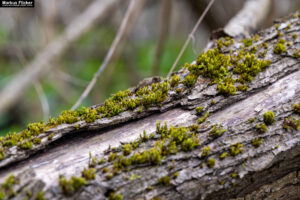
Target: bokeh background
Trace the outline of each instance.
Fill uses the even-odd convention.
[[[99,80],[87,99],[83,103],[84,107],[102,102],[113,93],[135,85],[144,78],[155,75],[166,76],[192,28],[210,0],[147,0],[133,29],[119,58],[110,64],[101,76]],[[5,112],[0,113],[0,135],[4,135],[9,131],[18,131],[24,128],[29,122],[47,120],[49,116],[56,116],[63,110],[70,109],[79,97],[102,62],[114,38],[128,6],[130,0],[122,0],[106,15],[104,20],[98,22],[67,49],[59,59],[52,63],[54,65],[51,71],[41,78],[38,82],[39,87],[30,86],[18,101]],[[35,8],[0,8],[0,91],[19,72],[43,49],[64,31],[65,27],[88,7],[94,1],[90,0],[35,0]],[[213,30],[224,27],[229,20],[240,10],[246,0],[217,0],[212,7],[197,31],[192,42],[188,47],[177,65],[178,70],[184,63],[193,61],[202,50],[209,39],[210,34]],[[297,10],[300,6],[300,0],[273,0],[271,8],[267,19],[261,28],[270,26],[274,19],[281,17]],[[45,99],[49,109],[49,113],[45,113],[42,108],[41,97]],[[158,45],[161,45],[161,54],[156,50]]]

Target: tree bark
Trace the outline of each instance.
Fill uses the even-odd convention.
[[[299,117],[293,111],[293,105],[300,101],[300,58],[294,58],[295,51],[299,51],[300,39],[300,33],[299,16],[278,22],[280,31],[284,35],[280,37],[278,31],[274,26],[259,33],[260,39],[251,46],[258,46],[257,56],[261,50],[258,45],[264,42],[269,45],[264,59],[270,59],[271,65],[265,70],[258,74],[248,86],[248,90],[227,97],[219,94],[215,85],[211,85],[207,78],[199,76],[193,88],[188,88],[181,84],[177,87],[184,90],[180,93],[176,93],[174,88],[169,91],[167,99],[160,105],[153,106],[140,112],[138,108],[132,111],[126,111],[114,117],[98,119],[94,122],[89,123],[82,121],[71,124],[62,124],[39,135],[43,142],[26,151],[11,147],[0,164],[0,176],[2,181],[11,173],[16,174],[19,181],[12,187],[16,195],[10,199],[35,198],[40,191],[45,190],[44,197],[48,199],[118,199],[113,194],[120,194],[125,199],[223,199],[299,199],[300,141],[300,130],[283,130],[284,119],[289,116]],[[197,135],[199,142],[198,146],[189,151],[180,151],[176,154],[166,155],[159,165],[149,164],[130,165],[126,170],[121,170],[108,179],[107,174],[103,172],[105,168],[111,170],[114,162],[108,162],[94,166],[96,170],[96,177],[71,195],[65,195],[61,190],[58,183],[59,174],[68,177],[73,175],[80,176],[83,168],[88,166],[90,159],[89,153],[99,159],[107,157],[109,152],[120,153],[120,143],[128,143],[139,138],[144,129],[149,134],[154,132],[154,137],[145,142],[132,153],[141,152],[145,149],[149,149],[159,137],[155,130],[157,121],[166,121],[169,126],[189,126],[196,123],[198,118],[194,109],[199,106],[203,106],[210,114],[205,123],[200,125]],[[271,109],[275,115],[276,121],[269,126],[266,133],[258,133],[256,125],[263,122],[262,114]],[[285,53],[273,54],[273,48],[280,38],[290,42]],[[227,130],[221,137],[211,138],[210,133],[216,123],[221,124]],[[237,143],[242,144],[243,151],[236,155],[230,155],[231,148]],[[176,73],[183,79],[189,73],[185,68]],[[237,39],[232,47],[232,54],[241,48]],[[170,181],[164,185],[159,183],[159,179],[166,176],[170,177]],[[206,145],[210,147],[209,157],[203,157],[203,149]],[[207,165],[208,159],[215,159],[215,165],[211,168]],[[260,145],[256,146],[252,143],[256,138],[263,139]],[[227,152],[228,156],[224,159],[219,158],[221,154]],[[48,135],[54,133],[53,139],[48,141]],[[248,121],[254,117],[253,123]],[[28,198],[28,190],[32,194]]]

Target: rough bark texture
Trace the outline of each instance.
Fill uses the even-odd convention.
[[[13,187],[17,195],[12,199],[22,199],[27,196],[27,191],[31,191],[32,195],[29,199],[34,199],[39,191],[46,190],[45,197],[49,199],[108,199],[109,193],[121,194],[124,199],[213,199],[299,199],[300,141],[300,131],[287,131],[282,128],[284,118],[293,115],[293,105],[300,101],[300,60],[293,57],[294,51],[300,47],[299,17],[289,19],[285,22],[280,21],[279,29],[285,34],[281,37],[290,43],[285,53],[273,54],[273,47],[278,41],[278,32],[275,27],[259,32],[260,40],[252,45],[256,46],[263,42],[269,43],[269,47],[264,59],[271,59],[271,66],[255,77],[246,92],[238,92],[234,95],[227,97],[217,94],[216,85],[211,85],[208,80],[200,76],[194,86],[190,90],[181,83],[178,87],[184,89],[181,94],[176,94],[172,89],[168,94],[168,98],[159,106],[154,106],[142,112],[135,111],[127,111],[109,119],[99,119],[92,123],[81,121],[74,124],[64,124],[52,129],[41,135],[43,143],[28,151],[23,151],[13,148],[0,163],[0,175],[2,180],[10,173],[19,174],[20,182]],[[166,156],[159,165],[144,164],[131,166],[126,170],[115,174],[111,179],[107,179],[106,174],[102,172],[104,167],[110,169],[114,163],[109,162],[95,166],[96,171],[96,179],[91,181],[71,196],[67,196],[62,193],[58,184],[58,175],[62,174],[68,177],[72,175],[80,176],[81,170],[89,164],[89,152],[99,158],[106,155],[105,150],[109,147],[118,147],[120,143],[134,141],[145,129],[148,133],[155,133],[156,121],[167,121],[168,126],[187,126],[197,123],[197,117],[194,107],[203,106],[205,110],[211,113],[199,130],[199,145],[190,151]],[[263,122],[262,114],[271,109],[275,114],[276,120],[273,124],[269,125],[267,133],[257,133],[256,125]],[[230,151],[231,145],[237,143],[243,144],[243,152],[235,156],[229,156],[222,160],[218,158],[222,153]],[[216,122],[228,130],[220,138],[213,138],[208,135]],[[213,168],[209,168],[206,164],[208,158],[202,158],[202,147],[210,145],[209,158],[215,158],[215,164]],[[149,148],[158,137],[156,133],[154,138],[142,144],[135,152]],[[158,183],[158,179],[165,176],[171,177],[170,184],[165,186]],[[258,147],[253,146],[252,140],[256,138],[264,139]],[[177,73],[181,78],[187,75],[187,70],[183,69]],[[231,49],[236,52],[240,47],[238,41]],[[46,137],[51,133],[55,133],[53,140],[49,141]],[[255,118],[254,122],[249,122],[250,118]],[[177,171],[179,176],[172,177]],[[286,28],[290,23],[290,29]],[[294,33],[297,37],[293,38]]]

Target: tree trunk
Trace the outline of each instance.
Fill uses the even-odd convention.
[[[296,58],[299,53],[300,35],[299,14],[279,22],[279,27],[272,27],[259,33],[259,39],[248,48],[257,47],[256,56],[264,51],[265,55],[264,60],[269,59],[272,63],[265,71],[261,71],[248,85],[248,90],[243,92],[239,91],[232,95],[221,95],[216,84],[211,84],[211,80],[200,75],[193,87],[187,87],[182,83],[170,89],[164,101],[141,111],[139,107],[131,111],[126,111],[110,118],[102,118],[90,123],[83,120],[72,124],[62,124],[39,135],[42,143],[29,150],[22,150],[14,146],[8,150],[0,164],[0,174],[2,181],[11,173],[16,175],[16,180],[12,187],[11,199],[35,199],[41,191],[45,191],[44,197],[48,199],[186,199],[299,199],[300,141],[300,123],[296,105],[300,100],[300,59]],[[156,121],[166,122],[168,126],[189,127],[197,123],[198,117],[195,108],[200,106],[210,114],[190,138],[196,142],[194,146],[182,146],[172,153],[162,152],[163,157],[158,160],[152,158],[138,164],[133,162],[125,167],[115,167],[119,158],[113,159],[113,152],[118,155],[122,154],[121,144],[138,140],[142,143],[126,157],[149,150],[163,137],[157,128]],[[96,170],[95,179],[87,180],[84,186],[76,188],[69,193],[58,184],[59,174],[68,178],[73,175],[81,177],[81,171],[89,165]],[[269,110],[275,114],[275,122],[269,123],[265,132],[259,124],[268,123],[268,119],[262,117]],[[222,53],[232,55],[241,49],[241,42],[236,39],[231,47],[232,53],[225,47]],[[286,49],[279,54],[273,52],[280,39],[285,39]],[[184,68],[176,73],[182,80],[190,73]],[[145,85],[145,80],[136,88],[132,88],[131,92],[135,95],[135,91]],[[111,161],[103,163],[94,161],[109,157]],[[146,85],[163,80],[153,77]],[[149,138],[140,135],[145,129]],[[171,140],[173,136],[169,136],[162,142]],[[265,51],[262,43],[269,44]],[[50,134],[54,135],[53,139],[48,138]],[[3,189],[8,199],[7,191]],[[284,119],[291,116],[295,118]]]

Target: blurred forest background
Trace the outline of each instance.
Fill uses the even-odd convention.
[[[110,64],[103,73],[88,97],[83,103],[84,107],[101,103],[113,93],[135,85],[144,78],[155,75],[166,76],[185,41],[197,20],[210,0],[147,0],[131,32],[119,57]],[[0,136],[9,131],[18,131],[24,128],[28,122],[47,120],[49,116],[56,116],[63,110],[70,109],[77,100],[99,67],[112,43],[129,4],[129,0],[118,0],[110,11],[75,42],[71,43],[60,58],[51,63],[52,69],[39,79],[33,83],[15,103],[0,114]],[[24,68],[35,56],[64,31],[65,27],[85,10],[94,1],[90,0],[35,0],[35,8],[0,8],[0,90],[6,86],[14,76]],[[194,60],[206,44],[212,31],[218,28],[222,28],[242,7],[246,0],[216,0],[197,31],[193,41],[188,47],[177,65],[177,70],[186,62],[190,62]],[[268,19],[261,28],[270,26],[274,19],[287,15],[299,8],[300,0],[273,0]]]

